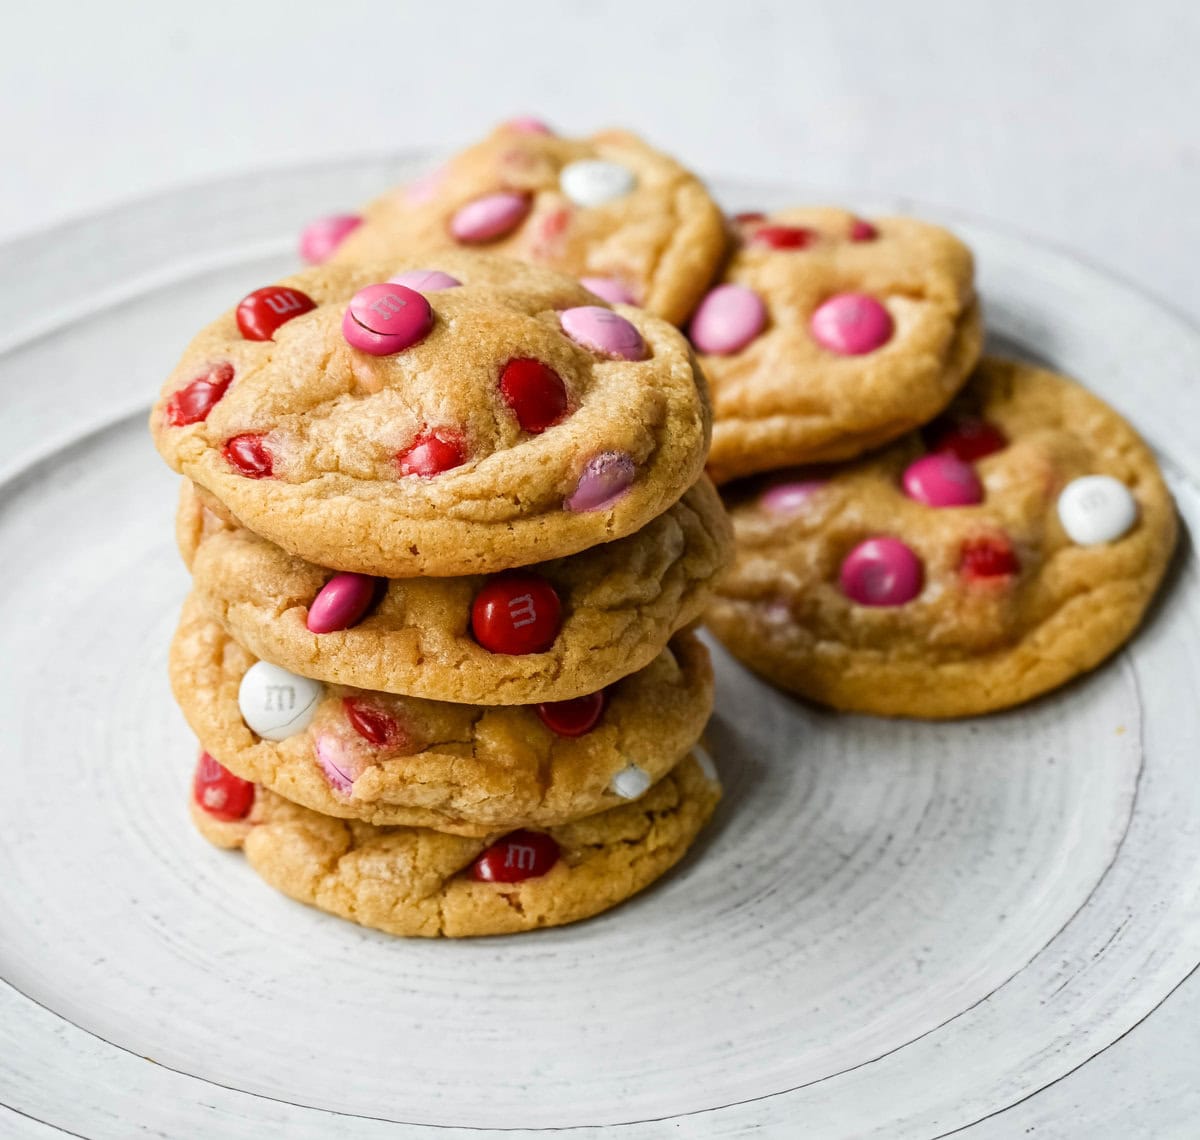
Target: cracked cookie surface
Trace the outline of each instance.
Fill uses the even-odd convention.
[[[930,718],[970,715],[1019,704],[1093,668],[1133,634],[1162,579],[1178,533],[1174,506],[1152,454],[1128,424],[1101,400],[1062,376],[1024,364],[987,358],[944,418],[875,455],[829,470],[801,471],[734,485],[729,495],[739,554],[706,618],[710,628],[736,656],[772,682],[812,699],[845,710]]]
[[[282,741],[263,740],[242,720],[238,688],[257,660],[203,613],[194,596],[187,601],[170,652],[170,677],[177,700],[204,750],[232,773],[324,814],[384,825],[427,827],[476,837],[520,827],[550,826],[611,808],[639,795],[671,770],[698,740],[713,707],[713,675],[707,651],[692,632],[681,632],[643,669],[610,685],[597,703],[594,724],[577,735],[561,735],[553,707],[544,717],[537,706],[487,707],[408,698],[339,685],[325,685],[307,723]],[[578,732],[578,720],[566,730]]]
[[[697,177],[629,132],[610,130],[580,140],[502,126],[486,139],[452,158],[440,169],[367,205],[361,225],[337,248],[336,261],[364,260],[479,243],[489,250],[553,268],[579,278],[599,278],[654,315],[677,324],[687,316],[714,275],[726,246],[724,218]],[[470,223],[483,208],[482,225]]]
[[[715,421],[709,470],[716,482],[791,465],[847,459],[891,440],[931,419],[951,400],[979,358],[983,339],[982,319],[974,291],[972,255],[965,245],[941,228],[909,218],[861,219],[839,208],[805,208],[738,217],[739,244],[719,282],[693,315],[690,332],[711,387]]]
[[[256,292],[197,336],[165,386],[150,418],[155,443],[169,464],[204,488],[244,525],[299,556],[328,568],[392,577],[483,573],[563,556],[631,533],[667,509],[700,477],[711,427],[705,384],[684,337],[668,324],[630,306],[605,306],[575,281],[551,271],[480,254],[448,251],[435,258],[320,267]],[[378,285],[403,273],[426,292],[400,284]],[[431,277],[433,270],[451,276],[453,287]]]
[[[692,754],[635,802],[555,828],[487,841],[416,828],[382,827],[324,816],[259,787],[247,817],[236,821],[219,820],[192,800],[192,819],[204,837],[220,847],[241,847],[251,866],[268,884],[292,898],[369,927],[400,936],[451,937],[512,933],[568,923],[599,914],[650,885],[680,860],[714,810],[721,792],[710,764]],[[490,860],[495,878],[485,882],[476,868]],[[542,872],[516,881],[504,881],[507,872],[523,874],[531,870]]]
[[[295,672],[326,681],[434,699],[494,705],[564,700],[590,693],[651,662],[675,632],[699,618],[712,595],[718,576],[732,561],[732,529],[716,491],[705,478],[672,507],[631,536],[532,568],[562,599],[562,625],[552,645],[542,653],[492,653],[472,637],[472,602],[491,579],[484,576],[382,580],[367,615],[349,628],[314,634],[307,624],[310,608],[332,576],[327,570],[290,555],[272,543],[214,514],[187,483],[182,489],[176,525],[180,549],[193,574],[194,588],[207,611],[253,653]]]

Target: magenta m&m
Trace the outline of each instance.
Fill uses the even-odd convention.
[[[361,574],[345,572],[337,574],[326,583],[318,593],[309,607],[305,626],[311,633],[322,634],[346,629],[358,624],[374,600],[378,584],[375,578]]]
[[[814,340],[824,348],[839,355],[863,355],[877,350],[891,339],[894,329],[892,317],[885,307],[874,297],[859,293],[843,293],[830,298],[818,307],[811,316],[810,329]]]
[[[902,475],[902,487],[909,498],[932,507],[954,507],[976,505],[984,500],[983,486],[974,468],[948,452],[922,456],[908,466]]]
[[[356,293],[345,311],[342,327],[345,339],[352,347],[372,355],[391,355],[413,346],[425,338],[433,327],[434,319],[431,307],[423,295],[403,285],[385,283],[367,286]]]
[[[899,606],[911,601],[921,592],[924,576],[922,563],[912,549],[898,539],[882,536],[869,539],[856,546],[845,558],[840,568],[839,583],[843,593],[853,601],[864,606],[879,607]]]

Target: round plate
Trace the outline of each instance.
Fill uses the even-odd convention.
[[[167,691],[165,652],[187,581],[172,544],[175,480],[153,453],[143,421],[147,404],[193,330],[249,290],[287,271],[299,222],[412,174],[416,159],[284,172],[155,199],[7,247],[0,271],[0,300],[9,319],[0,365],[6,413],[0,423],[1,717],[9,755],[0,812],[0,1104],[0,1123],[34,1134],[340,1137],[447,1136],[601,1128],[633,1137],[738,1135],[756,1126],[830,1137],[935,1136],[966,1128],[1030,1097],[1093,1058],[1158,1006],[1200,960],[1200,883],[1193,872],[1200,800],[1193,759],[1200,719],[1193,681],[1200,649],[1200,581],[1186,550],[1146,627],[1128,649],[1092,676],[1024,709],[975,721],[931,725],[829,715],[780,696],[718,652],[719,704],[709,737],[728,792],[711,829],[675,873],[628,904],[585,924],[518,937],[457,942],[396,941],[297,905],[268,889],[237,855],[211,849],[188,825],[185,800],[196,747]],[[948,220],[975,248],[994,347],[1042,360],[1084,380],[1132,418],[1162,453],[1185,523],[1198,517],[1200,340],[1179,319],[1066,257],[958,218]],[[804,193],[717,187],[729,208],[779,205]]]

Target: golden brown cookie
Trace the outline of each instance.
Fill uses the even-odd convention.
[[[398,577],[483,573],[558,557],[630,534],[670,507],[700,476],[711,429],[705,384],[683,336],[670,325],[629,306],[606,307],[573,280],[547,270],[474,253],[447,250],[434,265],[410,260],[371,266],[341,265],[312,269],[253,294],[198,335],[165,385],[150,418],[155,442],[169,464],[209,491],[243,524],[302,558],[341,570]]]
[[[900,436],[937,415],[962,385],[979,357],[984,333],[974,290],[972,257],[968,248],[944,229],[909,218],[881,218],[869,223],[837,208],[812,208],[738,217],[739,244],[720,281],[695,311],[688,329],[711,385],[715,424],[708,471],[717,482],[787,466],[849,458]]]
[[[191,806],[193,821],[206,839],[220,847],[241,847],[254,870],[270,885],[295,899],[368,927],[403,936],[454,937],[510,933],[564,924],[599,914],[644,889],[680,860],[714,810],[721,793],[710,760],[693,753],[636,802],[542,831],[517,831],[488,841],[415,828],[381,827],[324,816],[251,784],[231,791],[212,763],[206,780],[202,761]],[[217,814],[202,807],[211,794],[226,807]]]
[[[577,700],[550,704],[489,708],[396,696],[339,685],[321,686],[258,661],[204,614],[193,595],[186,604],[170,653],[170,677],[177,700],[204,750],[232,772],[324,814],[386,825],[426,827],[479,837],[524,826],[552,826],[637,799],[672,768],[698,740],[713,706],[713,676],[706,649],[691,632],[682,632],[644,668],[601,691]],[[289,682],[306,694],[295,702],[302,714],[283,723],[271,715]],[[246,721],[271,737],[259,736]]]
[[[726,246],[723,217],[700,181],[683,167],[626,131],[609,130],[585,139],[566,139],[547,132],[506,125],[419,181],[383,196],[365,208],[362,224],[343,240],[335,256],[338,261],[370,260],[473,245],[584,278],[604,298],[638,305],[676,325],[685,319],[716,272]]]
[[[652,661],[674,633],[699,618],[711,598],[718,574],[732,562],[732,529],[716,491],[705,478],[672,507],[631,536],[512,575],[376,580],[336,574],[292,556],[242,527],[220,520],[185,482],[177,516],[179,547],[193,574],[195,592],[209,614],[258,657],[321,680],[433,699],[491,705],[563,700],[591,693]],[[557,599],[560,618],[544,651],[523,653],[493,651],[507,636],[529,634],[551,618],[543,607],[528,615],[524,583],[541,584]],[[362,610],[329,619],[329,594],[359,586]],[[481,615],[476,601],[504,590],[515,606]]]
[[[793,473],[730,488],[739,557],[708,614],[710,628],[736,656],[776,684],[838,709],[928,718],[965,716],[1015,705],[1054,688],[1097,665],[1133,634],[1162,578],[1176,540],[1177,524],[1172,499],[1149,449],[1113,409],[1072,381],[1028,365],[987,358],[944,419],[870,457],[827,471]]]

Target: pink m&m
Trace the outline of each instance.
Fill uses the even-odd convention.
[[[646,358],[647,348],[641,333],[630,321],[609,309],[599,306],[582,306],[564,310],[560,315],[560,323],[565,334],[576,343],[589,350],[610,357],[631,361],[639,361]]]
[[[923,567],[917,556],[904,542],[887,536],[868,539],[854,548],[843,561],[839,576],[841,589],[851,600],[862,605],[875,607],[896,606],[909,602],[920,593],[923,583]]]
[[[417,269],[403,272],[389,279],[389,283],[402,285],[410,289],[423,293],[441,291],[462,286],[462,282],[453,276],[438,270]]]
[[[866,220],[859,218],[855,218],[851,225],[849,237],[851,241],[858,242],[874,240],[879,234],[875,226]]]
[[[606,302],[636,305],[637,301],[631,291],[615,278],[598,276],[580,277],[580,283],[591,292]]]
[[[523,222],[531,207],[531,199],[528,194],[502,190],[476,199],[459,208],[450,220],[449,227],[451,235],[459,242],[475,244],[496,240],[508,234]]]
[[[636,474],[636,465],[632,456],[624,452],[611,451],[598,454],[587,462],[575,490],[565,503],[567,509],[576,512],[584,512],[606,508],[614,504],[631,486]]]
[[[354,781],[354,760],[345,745],[338,737],[328,733],[322,733],[317,739],[315,747],[318,762],[329,784],[340,793],[351,793]]]
[[[984,495],[982,484],[974,468],[950,453],[925,455],[908,466],[902,475],[902,487],[909,498],[933,507],[950,507],[974,505],[982,502]]]
[[[338,573],[318,593],[309,607],[305,626],[311,633],[322,634],[350,628],[359,622],[374,599],[377,581],[370,576],[354,573]]]
[[[758,294],[746,287],[734,284],[723,284],[710,291],[701,302],[691,320],[689,331],[692,342],[701,352],[714,355],[728,355],[738,352],[758,336],[766,325],[767,314],[765,305]]]
[[[328,260],[348,235],[362,224],[363,219],[356,215],[334,215],[313,221],[302,231],[299,244],[299,252],[303,260],[310,264],[321,264]]]
[[[780,515],[794,515],[805,509],[814,493],[820,490],[826,484],[821,480],[795,480],[776,484],[765,491],[759,499],[759,505],[769,513]]]
[[[441,166],[425,173],[409,184],[404,191],[405,201],[412,206],[424,205],[432,201],[436,196],[448,174],[447,166]]]
[[[419,343],[430,331],[433,325],[433,312],[427,300],[419,293],[402,285],[378,284],[365,287],[354,295],[343,317],[343,333],[350,346],[373,355],[391,355]]]
[[[518,116],[507,121],[503,126],[507,129],[517,133],[541,135],[552,135],[553,131],[544,121],[531,116]]]
[[[874,351],[889,341],[894,329],[892,317],[884,306],[874,297],[858,293],[844,293],[830,298],[817,308],[811,317],[810,328],[814,339],[824,348],[840,355],[862,355]]]

